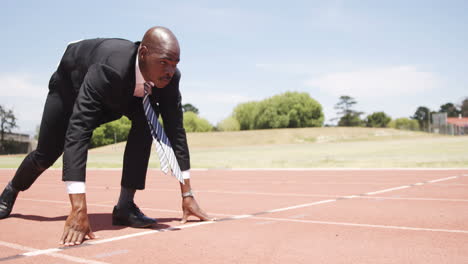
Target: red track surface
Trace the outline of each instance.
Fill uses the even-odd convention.
[[[58,242],[70,206],[59,170],[50,170],[40,177],[30,190],[20,194],[11,217],[0,221],[0,263],[254,263],[468,263],[468,170],[343,170],[277,171],[271,170],[249,171],[213,170],[192,172],[192,184],[201,207],[222,220],[218,222],[192,222],[180,226],[180,192],[176,180],[155,170],[149,172],[146,191],[137,192],[136,201],[145,214],[159,219],[159,224],[151,229],[136,229],[111,226],[111,210],[119,195],[120,170],[90,170],[87,177],[88,212],[92,226],[99,239],[91,240],[81,246],[63,249],[58,249]],[[0,170],[0,185],[1,189],[13,175],[14,170]]]

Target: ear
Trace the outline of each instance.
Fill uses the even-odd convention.
[[[148,48],[145,46],[140,46],[138,53],[139,59],[140,61],[144,61],[145,60],[147,55],[148,55]]]

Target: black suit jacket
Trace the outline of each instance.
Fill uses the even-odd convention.
[[[67,48],[63,56],[56,73],[51,80],[50,89],[58,89],[66,104],[74,104],[65,138],[64,153],[64,180],[73,180],[84,181],[88,146],[94,129],[102,124],[119,118],[124,114],[132,120],[132,128],[130,132],[125,154],[127,159],[146,159],[146,163],[139,163],[147,166],[151,141],[151,137],[142,106],[142,98],[134,97],[136,56],[139,44],[121,39],[101,39],[85,40],[71,44]],[[190,167],[190,162],[185,130],[183,126],[183,114],[179,89],[180,71],[177,70],[170,84],[162,89],[154,88],[151,96],[153,108],[161,113],[166,133],[172,145],[181,169],[187,171]],[[135,168],[141,172],[146,173],[146,168]]]

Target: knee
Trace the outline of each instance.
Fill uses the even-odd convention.
[[[42,153],[36,150],[31,153],[31,158],[37,169],[41,170],[41,171],[45,170],[54,164],[55,161],[60,157],[61,153],[47,153],[49,154]]]

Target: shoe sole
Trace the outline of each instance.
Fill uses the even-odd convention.
[[[155,222],[156,223],[151,223],[144,225],[132,225],[128,223],[123,222],[119,220],[114,220],[113,218],[112,223],[112,225],[115,226],[125,226],[135,228],[145,228],[150,227],[155,224],[158,224]]]

